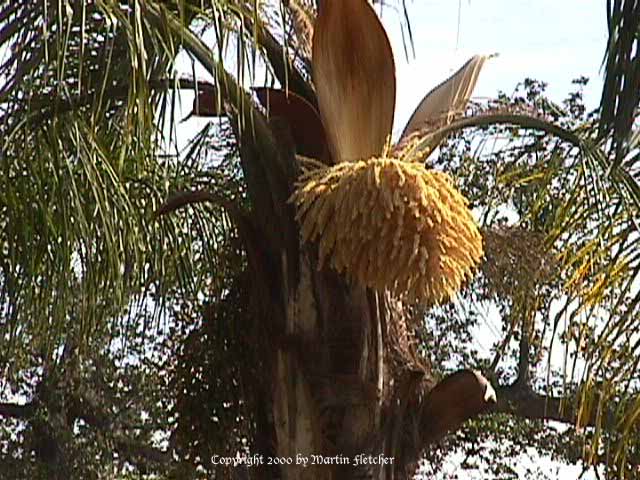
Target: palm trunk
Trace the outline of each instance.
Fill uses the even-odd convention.
[[[352,478],[355,468],[340,468],[356,454],[367,452],[380,435],[382,403],[385,387],[385,366],[382,335],[384,315],[376,306],[377,297],[360,288],[350,286],[335,275],[327,272],[318,272],[307,258],[302,257],[298,286],[290,290],[287,300],[285,328],[290,341],[276,352],[274,392],[274,418],[277,436],[277,453],[279,457],[310,465],[304,469],[300,464],[283,468],[283,478],[299,479]]]
[[[472,372],[464,371],[447,378],[435,388],[428,366],[417,352],[408,313],[400,302],[349,284],[336,275],[326,271],[318,272],[308,258],[303,256],[298,284],[287,297],[285,342],[277,347],[273,377],[273,414],[276,436],[276,456],[293,464],[281,467],[282,479],[367,479],[386,480],[412,478],[421,454],[428,445],[459,426],[466,419],[480,412],[487,405],[486,384]]]
[[[410,312],[405,305],[386,294],[377,293],[349,282],[331,270],[318,268],[314,245],[301,245],[292,206],[287,203],[296,174],[296,161],[286,131],[272,123],[269,134],[274,141],[254,136],[243,141],[241,158],[253,206],[251,216],[236,220],[246,247],[252,281],[252,301],[255,311],[255,329],[262,332],[257,340],[262,357],[268,360],[267,387],[262,390],[270,410],[269,420],[258,426],[265,463],[258,478],[306,479],[402,479],[411,477],[421,454],[428,445],[486,407],[487,382],[469,371],[459,372],[436,386],[427,363],[417,352]]]

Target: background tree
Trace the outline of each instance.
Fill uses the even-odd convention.
[[[383,452],[396,458],[396,469],[376,472],[378,478],[403,478],[424,448],[457,422],[435,429],[434,418],[445,414],[431,389],[440,377],[461,367],[482,366],[499,392],[494,414],[429,450],[436,467],[442,454],[462,447],[472,459],[489,440],[508,435],[516,446],[524,436],[552,448],[568,435],[573,441],[554,451],[573,461],[581,456],[580,443],[591,439],[588,460],[610,465],[610,473],[631,475],[637,462],[637,288],[637,251],[634,247],[638,201],[633,162],[614,168],[600,149],[608,137],[595,135],[597,118],[585,114],[578,94],[560,107],[545,100],[539,84],[528,82],[524,94],[480,108],[476,116],[454,122],[445,130],[473,129],[449,141],[432,166],[452,172],[482,220],[487,258],[480,274],[455,305],[431,310],[403,306],[315,267],[313,251],[300,246],[291,208],[286,204],[295,174],[292,133],[282,119],[264,117],[257,102],[242,89],[261,58],[281,85],[313,103],[308,54],[315,6],[302,2],[283,2],[280,10],[248,2],[215,1],[208,4],[186,2],[5,2],[0,8],[0,38],[7,54],[3,64],[0,217],[3,382],[6,401],[1,404],[3,473],[8,478],[93,478],[137,476],[181,478],[240,475],[274,478],[279,467],[227,468],[212,463],[212,455],[234,455],[239,449],[271,456],[305,452],[300,443],[285,442],[305,437],[304,423],[322,427],[310,436],[321,454]],[[173,125],[177,87],[197,90],[195,114],[225,114],[202,130],[182,153],[166,147],[164,125]],[[487,306],[497,309],[504,329],[492,359],[458,347]],[[301,279],[315,286],[313,294],[326,328],[311,338],[286,330],[289,307],[310,308],[295,292]],[[377,352],[394,381],[383,404],[357,367],[372,352]],[[213,74],[213,84],[173,77],[172,62],[184,50]],[[553,419],[585,427],[560,436],[543,424],[519,419]],[[277,394],[289,405],[288,432],[274,419]],[[563,346],[570,361],[560,373],[549,356],[556,344]],[[349,477],[355,470],[323,467],[305,475]],[[226,72],[223,51],[236,48],[235,75]],[[194,32],[210,27],[216,42],[209,50]],[[503,138],[496,150],[487,151],[487,138]],[[384,343],[376,325],[388,318]],[[369,425],[368,413],[378,411],[377,424]],[[285,375],[275,367],[282,364],[297,374]],[[308,399],[293,406],[290,399]]]

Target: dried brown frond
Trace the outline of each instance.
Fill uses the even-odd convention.
[[[297,218],[301,225],[301,235],[306,242],[318,241],[320,266],[327,260],[333,268],[359,283],[380,291],[388,290],[411,301],[430,304],[447,302],[471,276],[483,255],[482,238],[467,206],[467,201],[455,188],[450,178],[444,173],[427,169],[420,163],[390,157],[384,156],[363,161],[342,163],[329,167],[303,161],[303,174],[291,199],[297,208]]]

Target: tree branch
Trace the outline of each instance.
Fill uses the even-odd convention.
[[[165,464],[171,461],[171,453],[142,443],[126,439],[117,436],[114,440],[115,450],[124,457],[130,459],[141,459],[159,464]],[[21,404],[6,402],[0,404],[0,417],[17,419],[30,421],[35,415],[39,406],[38,401],[32,401],[25,404]],[[74,405],[84,407],[84,410],[80,411],[76,408],[73,413],[74,417],[83,420],[90,426],[99,430],[109,430],[109,423],[97,420],[106,417],[102,412],[90,411],[87,407],[91,407],[90,403],[81,399],[71,399]]]
[[[388,444],[387,455],[395,457],[397,461],[393,466],[395,478],[412,478],[425,449],[445,436],[448,432],[455,431],[466,421],[487,410],[495,400],[495,392],[488,380],[477,372],[469,370],[460,370],[448,376],[432,387],[433,383],[429,381],[420,382],[420,377],[416,375],[406,376],[404,388],[397,393],[401,396],[395,400],[397,407],[390,417],[402,425],[393,425],[387,429],[387,440]]]
[[[0,417],[8,418],[21,419],[27,419],[31,418],[34,414],[36,410],[36,406],[34,402],[30,402],[24,405],[13,403],[0,403]]]
[[[461,370],[447,377],[435,386],[426,397],[423,403],[420,424],[425,444],[436,442],[448,432],[456,429],[467,420],[487,410],[496,402],[496,395],[488,380],[478,373],[470,370]]]
[[[567,400],[557,397],[551,397],[535,393],[530,387],[523,383],[517,381],[510,385],[496,388],[497,402],[489,409],[487,413],[505,413],[528,419],[541,419],[554,420],[566,423],[575,423],[577,417],[575,413],[568,411],[568,404]]]
[[[529,385],[529,371],[530,367],[529,362],[530,345],[529,340],[529,328],[525,325],[523,325],[519,346],[518,373],[517,382],[527,386]]]
[[[551,420],[569,424],[577,425],[579,420],[581,426],[595,426],[598,422],[597,409],[581,412],[575,407],[578,403],[574,397],[556,397],[539,394],[526,384],[517,381],[510,385],[496,388],[497,402],[488,409],[485,413],[502,413],[533,420]],[[615,414],[615,407],[610,407],[604,413],[601,422],[604,429],[612,429],[616,427]]]

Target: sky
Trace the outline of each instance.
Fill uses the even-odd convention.
[[[571,81],[581,75],[591,78],[585,92],[585,100],[588,108],[595,108],[599,103],[602,86],[601,66],[607,40],[605,0],[407,0],[407,7],[412,29],[415,55],[405,56],[400,25],[403,16],[389,7],[381,13],[395,52],[398,86],[396,121],[393,132],[399,132],[420,100],[428,91],[457,70],[467,59],[476,54],[499,54],[485,64],[474,94],[475,98],[495,97],[499,90],[510,94],[518,82],[530,77],[547,82],[549,95],[556,101],[561,101],[572,89]]]
[[[498,54],[485,64],[474,93],[474,99],[493,98],[500,92],[511,93],[519,82],[528,77],[548,82],[548,95],[556,102],[561,102],[572,89],[571,81],[585,75],[591,80],[585,89],[585,102],[588,109],[598,107],[602,88],[602,62],[607,40],[606,1],[599,0],[406,0],[413,38],[413,51],[405,52],[405,45],[410,46],[402,34],[403,26],[406,35],[406,22],[403,13],[396,9],[402,0],[395,0],[381,11],[381,18],[389,35],[394,54],[397,73],[397,96],[394,132],[397,137],[415,108],[426,93],[456,71],[467,59],[476,54]],[[179,128],[179,145],[183,146],[196,129],[208,120],[195,118]],[[182,54],[176,67],[184,75],[192,75],[191,62]],[[184,116],[190,111],[193,93],[184,91],[181,98]],[[210,78],[202,69],[196,66],[195,70],[201,78]],[[263,79],[259,73],[255,79]]]

